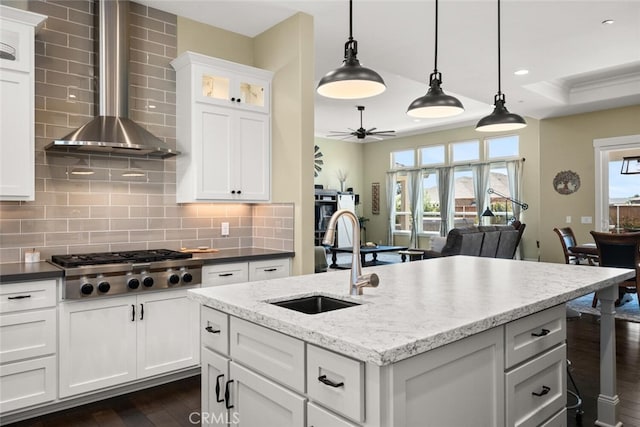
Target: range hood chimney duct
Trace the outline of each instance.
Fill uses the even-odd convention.
[[[128,24],[129,2],[124,0],[96,0],[98,11],[98,90],[96,95],[99,99],[99,115],[78,129],[46,146],[45,150],[63,151],[67,152],[71,151],[87,153],[110,153],[167,158],[181,153],[169,147],[161,140],[128,118]]]

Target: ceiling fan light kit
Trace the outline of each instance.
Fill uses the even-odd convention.
[[[442,81],[441,73],[437,69],[438,30],[438,0],[435,0],[435,38],[434,61],[434,72],[430,75],[429,82],[429,89],[425,95],[414,100],[408,108],[407,113],[410,117],[427,118],[441,118],[454,116],[462,113],[464,110],[462,103],[455,97],[445,94],[441,87]]]
[[[527,125],[525,119],[514,113],[510,113],[505,106],[505,96],[501,90],[501,16],[500,0],[497,0],[498,24],[498,91],[494,98],[494,110],[490,115],[483,118],[476,124],[476,131],[486,132],[509,131],[523,128]]]
[[[365,98],[377,95],[383,92],[386,88],[383,78],[379,74],[373,70],[362,66],[357,58],[358,48],[357,41],[353,39],[352,32],[352,0],[349,0],[349,38],[344,47],[344,58],[342,66],[327,73],[320,81],[317,88],[317,92],[321,95],[326,97],[338,99],[356,99]]]

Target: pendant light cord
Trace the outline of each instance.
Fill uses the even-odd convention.
[[[435,3],[435,38],[434,59],[434,73],[437,73],[437,64],[438,42],[438,0],[436,0]]]
[[[352,0],[350,0],[349,3],[349,39],[350,41],[353,40],[352,33]]]
[[[498,56],[498,93],[499,97],[502,94],[501,89],[501,15],[500,10],[501,12],[500,0],[498,0]]]

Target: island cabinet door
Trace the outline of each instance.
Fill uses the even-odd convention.
[[[230,366],[230,376],[232,383],[230,400],[226,403],[231,406],[230,411],[239,426],[246,427],[263,427],[267,426],[290,427],[305,427],[305,398],[231,361]]]
[[[504,353],[503,328],[495,328],[484,332],[398,362],[392,366],[391,375],[393,427],[425,426],[450,427],[466,426],[491,427],[504,425]]]
[[[230,412],[225,406],[229,406],[225,399],[225,391],[227,391],[227,396],[230,400],[230,395],[229,388],[231,383],[229,381],[229,359],[217,354],[206,348],[202,348],[201,361],[201,370],[202,374],[201,383],[201,425],[225,426],[231,423]]]

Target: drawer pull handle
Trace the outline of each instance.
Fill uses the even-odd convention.
[[[540,397],[545,395],[549,393],[550,389],[550,387],[542,385],[542,391],[538,393],[536,392],[532,392],[532,395]]]
[[[32,296],[30,295],[20,295],[16,296],[8,297],[8,300],[17,300],[29,298]]]
[[[221,332],[221,330],[219,329],[213,329],[213,327],[212,326],[208,326],[204,329],[208,332],[213,334],[217,334]]]
[[[271,268],[263,270],[266,272],[270,272],[277,271],[277,268]]]
[[[318,377],[318,380],[324,384],[335,388],[342,387],[344,386],[344,382],[336,383],[328,379],[327,379],[326,375],[322,375]]]
[[[216,377],[216,385],[215,389],[216,393],[216,402],[220,403],[224,401],[224,399],[221,399],[220,396],[220,391],[221,389],[219,380],[224,377],[224,374],[221,374]]]
[[[218,275],[220,276],[218,277],[224,277],[233,276],[233,273],[223,273]]]
[[[224,400],[225,398],[225,405],[226,409],[230,409],[234,408],[234,405],[230,405],[229,401],[230,399],[230,384],[234,382],[234,380],[230,380],[226,382],[225,389]]]
[[[537,337],[542,337],[548,335],[551,331],[543,328],[540,333],[531,333],[532,336]]]

